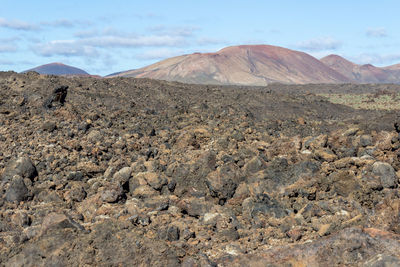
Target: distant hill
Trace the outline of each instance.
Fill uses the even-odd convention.
[[[329,55],[319,60],[328,66],[354,82],[361,83],[400,83],[400,64],[380,68],[372,65],[371,64],[359,65],[349,61],[337,55]]]
[[[52,63],[43,65],[24,71],[24,72],[35,71],[41,74],[58,75],[77,75],[81,76],[81,75],[85,76],[89,75],[87,72],[81,69],[67,65],[60,63]]]
[[[115,77],[124,72],[126,71],[120,71],[118,72],[112,73],[105,76],[103,77]]]
[[[215,53],[197,53],[170,58],[143,68],[122,72],[109,77],[123,76],[127,77],[150,78],[164,80],[177,81],[189,83],[216,84],[266,85],[273,82],[302,84],[311,83],[336,83],[351,82],[352,80],[335,70],[327,66],[315,58],[305,53],[280,47],[267,45],[240,45],[225,48]]]

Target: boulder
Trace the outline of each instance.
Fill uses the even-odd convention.
[[[279,202],[274,199],[272,199],[266,194],[260,194],[255,197],[250,197],[245,199],[242,204],[242,212],[244,217],[251,218],[255,218],[258,216],[266,216],[270,217],[281,218],[287,215],[287,212],[282,206]]]
[[[19,202],[27,199],[29,192],[27,187],[26,186],[22,177],[18,175],[15,175],[12,179],[8,188],[5,196],[7,201],[12,202]]]
[[[396,186],[398,182],[398,178],[397,177],[394,169],[390,164],[383,162],[375,162],[372,166],[372,173],[378,177],[379,177],[382,187],[387,188],[392,188]]]
[[[206,184],[210,192],[211,196],[215,197],[224,203],[228,199],[232,198],[234,194],[237,187],[241,181],[240,171],[238,167],[232,163],[228,163],[220,167],[215,171],[209,174],[206,179]]]
[[[21,176],[23,178],[27,178],[31,179],[35,178],[38,174],[35,166],[32,161],[29,157],[21,157],[8,163],[4,172],[2,176],[2,181],[6,181],[10,179],[15,175]]]

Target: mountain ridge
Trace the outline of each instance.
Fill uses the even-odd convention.
[[[301,84],[310,83],[333,83],[350,82],[352,81],[338,72],[328,67],[317,59],[306,53],[276,46],[266,45],[239,45],[224,48],[214,53],[196,53],[169,58],[142,68],[119,73],[110,77],[124,76],[142,78],[148,78],[193,83],[256,85],[264,85],[275,82],[284,83],[297,83]]]
[[[223,48],[216,52],[186,54],[165,59],[144,67],[125,71],[115,72],[105,76],[105,78],[120,77],[127,77],[146,78],[197,84],[239,85],[264,86],[272,83],[293,84],[338,83],[391,83],[400,84],[400,63],[384,67],[377,67],[371,64],[356,64],[339,55],[332,54],[318,59],[304,52],[277,46],[267,45],[237,45]],[[66,76],[84,76],[101,77],[91,75],[81,69],[56,62],[42,65],[23,72],[35,71],[41,74],[46,74]]]
[[[361,65],[354,63],[340,56],[336,55],[329,55],[319,60],[331,68],[357,83],[400,83],[400,64],[398,64],[386,67],[377,67],[371,64],[367,64]]]

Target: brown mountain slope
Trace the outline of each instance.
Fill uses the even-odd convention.
[[[400,64],[394,64],[396,65],[391,65],[383,68],[383,69],[388,70],[395,70],[400,71]]]
[[[185,82],[189,83],[218,84],[264,85],[275,82],[304,84],[307,83],[333,83],[350,82],[351,80],[334,70],[325,65],[315,58],[305,53],[280,47],[265,45],[244,45],[225,48],[215,53],[197,53],[170,58],[143,68],[124,72],[113,75],[110,77],[123,76],[145,78]]]
[[[349,61],[344,58],[337,55],[329,55],[319,60],[322,62],[326,65],[340,73],[346,77],[352,80],[355,80],[353,73],[354,68],[359,65]]]
[[[329,55],[319,60],[329,67],[335,70],[354,82],[361,83],[400,83],[400,65],[395,65],[383,68],[376,67],[370,64],[360,65],[356,64],[345,59],[337,55]]]

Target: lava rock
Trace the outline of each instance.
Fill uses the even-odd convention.
[[[79,171],[75,172],[70,172],[67,176],[67,180],[76,181],[81,181],[83,178],[83,173]]]
[[[361,188],[361,186],[358,181],[358,180],[354,175],[354,174],[348,171],[338,171],[340,172],[335,172],[330,175],[329,178],[332,182],[333,184],[333,188],[336,193],[341,196],[348,196]]]
[[[216,197],[223,203],[228,199],[232,198],[234,194],[237,187],[241,180],[240,172],[238,167],[232,163],[229,163],[219,167],[216,171],[212,172],[207,176],[206,180],[206,184],[210,192],[211,196]]]
[[[395,267],[400,266],[400,258],[388,255],[380,254],[379,254],[374,257],[366,262],[363,266],[366,267]]]
[[[18,175],[15,175],[12,179],[10,184],[6,192],[6,200],[10,202],[19,202],[27,199],[28,195],[29,192],[27,187],[26,186],[22,177]]]
[[[53,132],[57,127],[55,123],[50,121],[45,122],[42,126],[42,130],[50,132]]]
[[[163,188],[162,187],[168,183],[168,180],[157,173],[151,172],[145,172],[147,173],[142,173],[142,177],[148,184],[150,186],[155,190],[159,191]]]
[[[159,238],[163,240],[174,241],[175,241],[179,240],[180,232],[179,228],[176,226],[168,226],[163,228],[158,232],[158,234]]]
[[[52,95],[48,98],[47,98],[43,104],[44,107],[49,109],[53,107],[54,105],[58,105],[62,106],[64,105],[68,90],[68,86],[60,86],[53,90]]]
[[[372,137],[369,135],[362,135],[360,138],[360,145],[363,147],[371,146],[373,144]]]
[[[183,213],[193,217],[198,218],[202,216],[208,212],[212,208],[213,204],[209,202],[205,201],[205,199],[203,198],[195,198],[194,197],[187,199],[183,200],[178,203],[179,208],[181,208],[182,212]]]
[[[375,162],[372,167],[372,173],[380,178],[381,185],[385,188],[392,188],[396,186],[398,182],[398,179],[395,172],[393,168],[390,164],[383,162]]]
[[[251,218],[255,218],[260,215],[265,217],[265,215],[270,216],[277,218],[281,218],[287,215],[287,211],[274,199],[272,199],[266,194],[260,194],[255,197],[251,197],[244,200],[242,204],[243,213],[246,217]]]
[[[180,229],[176,226],[168,226],[165,232],[165,238],[162,238],[170,241],[175,241],[179,240],[180,236]]]
[[[30,158],[26,157],[21,157],[17,159],[10,162],[7,166],[2,176],[2,181],[10,179],[15,175],[18,175],[24,178],[28,178],[31,179],[35,178],[38,174],[35,166]]]
[[[171,180],[168,184],[167,186],[169,191],[171,192],[175,192],[174,191],[176,187],[176,182],[175,180]]]
[[[101,199],[105,202],[110,203],[114,203],[116,202],[124,197],[123,190],[121,186],[117,184],[109,184],[111,185],[107,185],[101,193]]]
[[[121,169],[118,172],[114,173],[113,178],[114,181],[120,183],[118,184],[123,185],[128,182],[129,182],[130,176],[131,178],[132,168],[130,167],[125,167]]]
[[[76,182],[71,185],[72,186],[66,186],[67,190],[64,194],[64,199],[68,201],[71,201],[80,202],[84,200],[86,198],[87,194],[83,186],[78,182],[77,184]]]
[[[51,230],[58,230],[66,228],[75,228],[75,225],[70,218],[63,214],[57,213],[54,212],[47,215],[43,220],[42,226],[41,229],[42,233],[44,233]]]
[[[256,173],[257,172],[265,168],[265,162],[259,157],[255,157],[253,158],[243,166],[244,171],[248,174]]]

